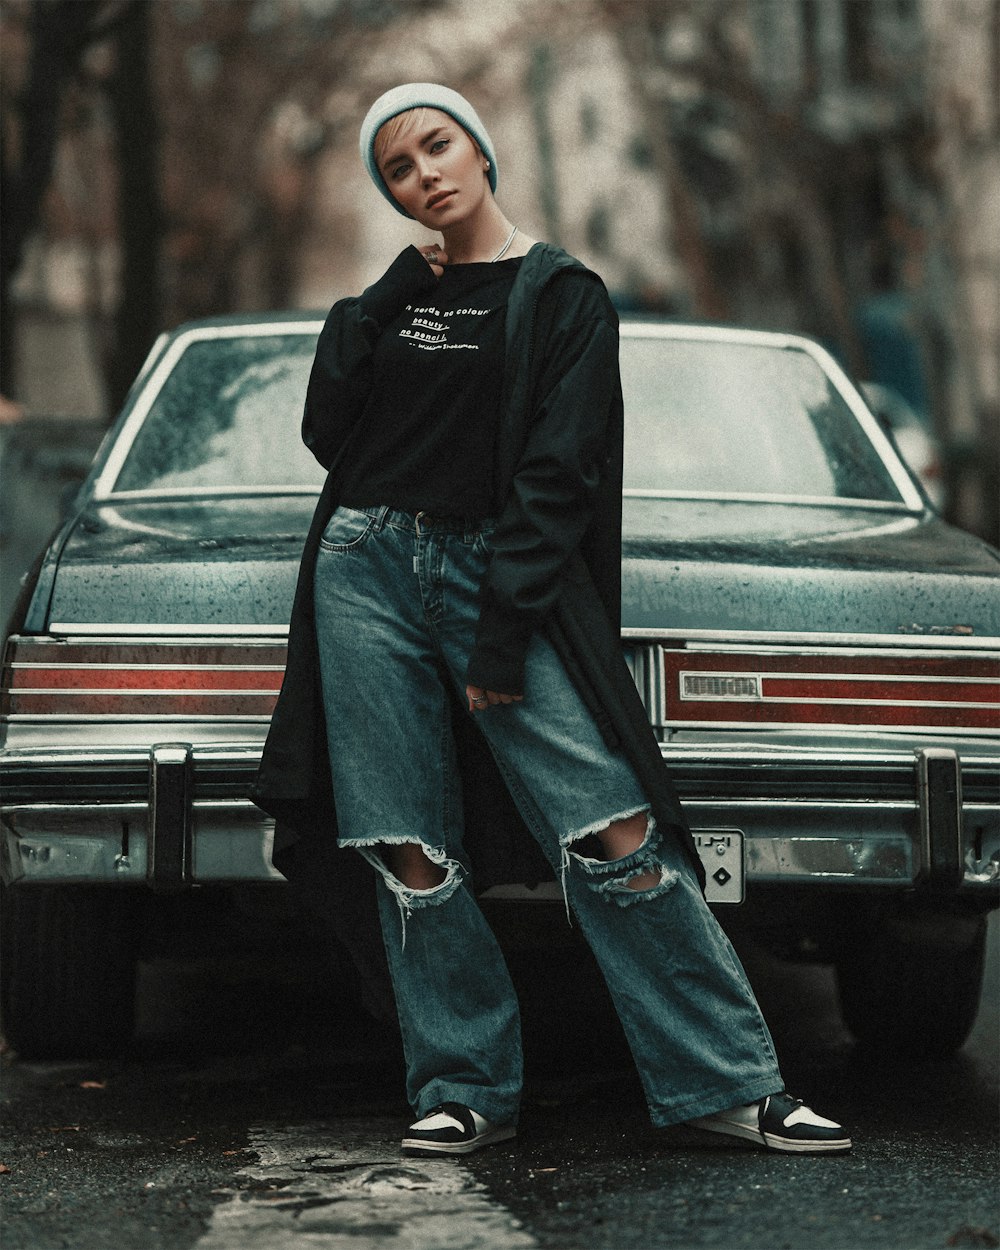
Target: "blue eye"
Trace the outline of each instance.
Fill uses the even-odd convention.
[[[430,150],[432,153],[448,145],[449,139],[439,139],[432,144]]]

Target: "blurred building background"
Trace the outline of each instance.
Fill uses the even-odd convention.
[[[1,0],[2,216],[1,415],[110,419],[159,330],[191,317],[282,306],[319,309],[370,282],[420,229],[388,210],[364,174],[355,149],[358,124],[375,95],[402,80],[443,80],[470,96],[486,120],[499,153],[501,204],[529,234],[559,243],[602,272],[621,309],[807,331],[830,345],[853,374],[901,404],[932,451],[927,465],[952,520],[997,542],[1000,385],[1000,0]]]

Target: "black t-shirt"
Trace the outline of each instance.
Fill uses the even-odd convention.
[[[495,451],[504,360],[504,333],[507,302],[521,259],[447,266],[437,286],[414,302],[386,326],[374,349],[374,386],[361,419],[363,426],[348,453],[343,471],[341,501],[351,507],[385,504],[407,511],[479,519],[495,513]]]

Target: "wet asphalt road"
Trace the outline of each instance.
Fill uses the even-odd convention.
[[[776,1156],[679,1130],[656,1133],[648,1127],[641,1095],[601,990],[572,946],[542,979],[527,958],[514,968],[525,1006],[528,1083],[519,1141],[458,1161],[401,1160],[395,1144],[406,1121],[398,1053],[392,1038],[352,1006],[350,991],[329,989],[329,970],[320,961],[232,957],[151,963],[143,968],[139,1035],[127,1056],[113,1063],[27,1064],[8,1054],[3,1067],[3,1250],[342,1250],[452,1250],[676,1248],[803,1250],[998,1246],[998,929],[994,918],[987,993],[973,1037],[955,1060],[925,1065],[876,1064],[856,1053],[839,1020],[828,970],[779,964],[745,944],[740,951],[772,1025],[789,1088],[852,1127],[857,1148],[838,1158]]]

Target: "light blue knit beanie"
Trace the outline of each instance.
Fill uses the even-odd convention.
[[[359,145],[361,157],[376,187],[395,209],[404,216],[411,217],[393,196],[376,164],[374,149],[375,138],[382,125],[399,114],[414,108],[427,107],[439,110],[451,116],[472,136],[489,162],[487,175],[491,188],[495,193],[497,185],[497,165],[495,153],[489,135],[474,108],[461,94],[443,85],[418,82],[400,85],[386,92],[376,100],[369,110],[361,126]]]

